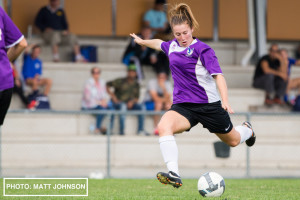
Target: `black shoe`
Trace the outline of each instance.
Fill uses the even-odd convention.
[[[167,172],[169,173],[159,172],[157,174],[157,178],[161,183],[166,184],[171,184],[173,187],[178,188],[181,186],[182,186],[182,180],[181,182],[180,176],[175,173],[171,171]]]
[[[256,136],[254,132],[251,124],[249,124],[251,123],[246,121],[241,125],[244,125],[248,127],[248,128],[252,130],[252,136],[248,139],[246,141],[247,146],[251,147],[252,146],[254,145],[256,140]]]

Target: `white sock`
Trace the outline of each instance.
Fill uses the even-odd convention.
[[[240,145],[241,144],[251,137],[252,135],[252,130],[249,128],[244,126],[238,125],[240,126],[236,126],[235,129],[239,132],[241,137],[240,141]]]
[[[169,171],[172,171],[179,175],[178,164],[178,150],[176,142],[174,136],[170,136],[164,136],[159,138],[160,147],[164,161],[166,164]]]

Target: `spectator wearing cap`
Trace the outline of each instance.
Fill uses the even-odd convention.
[[[84,86],[83,96],[81,106],[82,106],[82,110],[107,110],[107,109],[111,110],[112,108],[111,103],[110,105],[108,101],[109,97],[106,90],[106,82],[101,77],[100,79],[101,71],[98,67],[93,67],[91,70],[91,75],[92,77],[87,80]],[[107,129],[103,126],[101,126],[104,116],[103,114],[99,114],[97,115],[96,116],[96,120],[95,133],[98,134],[105,134]]]
[[[108,94],[110,95],[113,105],[113,107],[117,110],[125,111],[130,110],[145,110],[144,106],[138,103],[138,101],[140,94],[140,86],[137,80],[137,77],[136,66],[132,64],[128,66],[127,76],[123,78],[119,78],[109,82],[106,83]],[[138,115],[138,127],[137,134],[140,135],[144,135],[142,134],[148,135],[144,130],[144,116],[142,115]],[[124,136],[125,120],[125,115],[120,115],[120,130],[119,134]]]

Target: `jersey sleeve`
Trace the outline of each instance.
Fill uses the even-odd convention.
[[[2,8],[0,8],[1,10],[3,22],[3,26],[4,26],[3,30],[1,30],[1,39],[3,38],[5,42],[5,47],[8,48],[12,47],[20,42],[24,37],[23,35],[10,18]]]
[[[168,57],[169,52],[169,48],[170,48],[171,41],[167,42],[162,42],[161,45],[161,49]]]
[[[221,69],[217,58],[213,49],[209,47],[203,49],[200,55],[200,59],[203,65],[208,71],[211,75],[222,74],[222,70]]]

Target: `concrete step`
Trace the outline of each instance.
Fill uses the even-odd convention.
[[[85,64],[67,63],[48,63],[50,62],[44,64],[44,76],[53,79],[53,86],[49,96],[53,109],[62,110],[75,110],[80,109],[80,102],[82,97],[82,93],[85,81],[90,77],[90,69],[95,66],[99,66],[102,70],[102,77],[107,81],[126,76],[126,67],[122,64],[102,63],[93,64],[89,63]],[[234,66],[225,66],[222,68],[229,90],[229,98],[232,105],[237,111],[248,111],[250,105],[262,105],[264,96],[262,91],[251,89],[252,77],[254,68],[250,66],[245,68]],[[145,79],[141,84],[141,94],[144,94],[149,80],[155,78],[155,74],[150,67],[144,67]],[[23,107],[18,98],[13,98],[11,109],[17,109]],[[298,74],[300,78],[300,69],[295,68],[293,71],[294,77]],[[29,94],[30,89],[26,86],[25,89]],[[143,101],[143,96],[141,95],[140,101]]]
[[[88,135],[90,126],[95,124],[95,118],[89,114],[76,114],[40,113],[29,113],[8,113],[5,122],[5,124],[2,128],[2,134],[5,136],[14,135],[17,137],[24,135],[29,135],[45,136],[49,135],[62,136],[79,136]],[[280,136],[289,137],[300,137],[298,123],[300,119],[300,115],[284,115],[274,114],[268,115],[252,114],[250,120],[258,137],[263,136],[282,137]],[[135,135],[137,131],[137,120],[136,116],[126,116],[125,127],[125,135]],[[232,114],[231,119],[234,126],[238,125],[247,120],[246,115]],[[154,129],[153,121],[151,116],[145,116],[145,123],[144,127],[147,132],[153,133]],[[208,133],[207,129],[204,129],[201,124],[199,124],[190,130],[190,134]],[[113,134],[119,134],[119,128],[118,117],[116,117],[113,129]],[[107,119],[103,122],[103,126],[108,124]]]
[[[51,136],[43,137],[27,137],[23,136],[17,138],[4,136],[2,142],[2,164],[5,169],[15,169],[20,168],[24,169],[47,168],[49,172],[54,168],[61,168],[62,171],[66,168],[92,168],[105,169],[106,163],[107,138],[104,136],[75,136],[55,137]],[[210,169],[214,168],[233,169],[245,169],[246,165],[246,145],[241,145],[230,149],[230,157],[226,159],[216,158],[213,145],[214,141],[219,141],[217,137],[212,134],[202,134],[195,137],[189,137],[187,133],[175,137],[179,150],[179,163],[181,168],[198,169],[205,168]],[[125,169],[130,168],[164,168],[164,162],[162,160],[157,137],[145,137],[129,136],[123,137],[114,135],[111,139],[110,153],[111,153],[110,161],[113,168]],[[263,169],[300,169],[300,157],[294,153],[300,150],[299,144],[300,140],[299,137],[293,141],[280,142],[280,138],[267,138],[257,141],[255,148],[250,148],[250,161],[251,167]]]
[[[86,79],[90,77],[90,72],[91,68],[96,66],[101,68],[102,72],[101,76],[106,80],[109,81],[117,78],[126,76],[126,66],[121,63],[97,63],[93,64],[89,63],[84,64],[70,63],[55,63],[47,62],[43,64],[43,76],[46,77],[52,78],[53,82],[53,89],[60,88],[72,90],[77,89],[81,89]],[[230,88],[252,88],[252,83],[254,71],[254,66],[243,67],[239,66],[226,65],[221,67],[228,86]],[[156,77],[156,76],[152,68],[147,66],[143,66],[145,77],[143,84],[146,85],[149,80]],[[292,77],[300,77],[300,68],[292,68]]]
[[[2,129],[2,134],[5,136],[10,135],[14,135],[18,137],[24,135],[33,136],[45,136],[49,135],[62,136],[74,136],[87,135],[91,133],[91,127],[95,125],[96,119],[93,115],[85,114],[59,114],[47,113],[43,114],[35,113],[28,113],[23,114],[9,113],[8,114],[5,120],[5,126],[1,127]],[[137,134],[137,116],[127,116],[125,122],[125,127],[124,131],[126,135],[133,135]],[[146,116],[144,124],[145,130],[150,133],[154,132],[153,120],[151,116]],[[119,118],[120,117],[116,116],[114,122],[112,133],[115,134],[119,134]],[[102,124],[104,127],[108,127],[108,120],[106,117]]]
[[[229,101],[233,109],[237,112],[244,112],[249,111],[249,107],[255,105],[253,106],[258,106],[263,104],[264,100],[264,94],[262,91],[253,89],[229,89],[228,93],[229,95]],[[63,88],[56,88],[58,89],[53,89],[49,95],[51,106],[52,109],[57,110],[77,110],[81,109],[82,89],[75,88],[72,90],[66,90]],[[18,96],[13,95],[12,102],[10,108],[13,110],[23,108],[23,106]],[[146,92],[146,88],[142,87],[140,91],[141,96],[140,97],[140,102],[143,102]]]
[[[79,37],[80,45],[92,45],[98,47],[98,60],[101,62],[121,62],[122,57],[125,50],[129,42],[130,38],[96,38]],[[248,50],[249,46],[247,41],[220,41],[218,42],[204,41],[209,45],[215,50],[216,54],[221,65],[240,65],[243,57]],[[34,37],[31,42],[36,43],[42,44],[43,51],[41,57],[45,61],[52,61],[52,55],[50,46],[44,45],[42,40],[38,37]],[[61,61],[71,61],[71,55],[72,49],[68,47],[62,46],[60,47]],[[296,44],[290,43],[280,43],[280,48],[286,48],[289,52],[292,57],[294,56],[294,51],[296,48]]]

